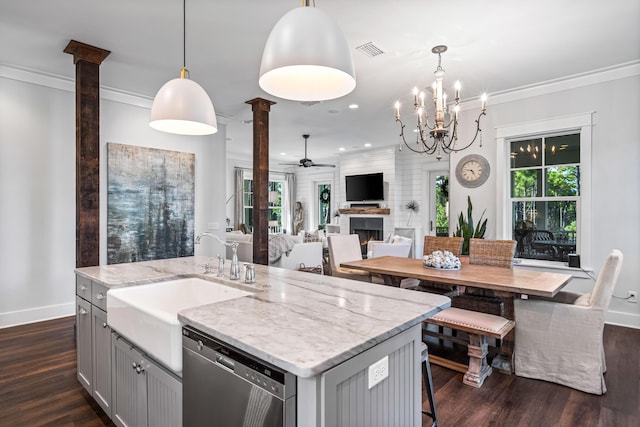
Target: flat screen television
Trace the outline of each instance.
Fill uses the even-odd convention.
[[[384,200],[384,188],[383,173],[366,174],[345,176],[346,190],[346,201],[369,201]]]

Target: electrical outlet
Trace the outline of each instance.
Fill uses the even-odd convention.
[[[631,303],[638,303],[637,294],[637,292],[635,291],[628,291],[628,297],[627,301]]]
[[[368,388],[370,389],[388,377],[389,373],[388,370],[388,356],[386,356],[380,360],[369,366],[368,371]]]

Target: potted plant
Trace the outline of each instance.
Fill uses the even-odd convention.
[[[410,226],[411,224],[412,215],[413,213],[417,213],[419,210],[419,205],[417,201],[416,200],[412,200],[408,202],[407,202],[404,207],[410,211],[409,213],[409,217],[407,222],[407,226]]]
[[[463,244],[461,254],[464,255],[469,255],[469,244],[470,238],[483,238],[486,230],[487,222],[486,217],[483,222],[484,214],[486,210],[484,210],[476,227],[474,229],[474,223],[472,215],[472,203],[469,195],[468,197],[467,218],[465,219],[461,211],[459,215],[457,228],[454,237],[463,237]]]

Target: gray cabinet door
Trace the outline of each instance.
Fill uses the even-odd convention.
[[[146,376],[147,363],[140,352],[115,333],[112,333],[113,399],[113,414],[112,419],[116,425],[121,426],[138,427],[147,425],[147,413]]]
[[[180,427],[182,424],[182,383],[179,379],[162,368],[153,363],[149,363],[147,370],[147,391],[148,413],[148,425],[155,427]]]
[[[92,354],[92,307],[89,302],[79,297],[76,297],[76,323],[77,345],[77,377],[79,381],[90,394],[92,393],[93,379]]]
[[[93,351],[93,397],[98,403],[110,418],[112,414],[112,388],[111,365],[111,329],[107,323],[107,313],[93,305],[92,311]]]

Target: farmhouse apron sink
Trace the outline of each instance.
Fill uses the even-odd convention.
[[[185,309],[251,295],[251,293],[221,284],[193,277],[136,286],[111,289],[107,294],[107,322],[109,326],[158,361],[176,373],[182,372],[182,346],[181,325],[177,318],[177,313]]]

